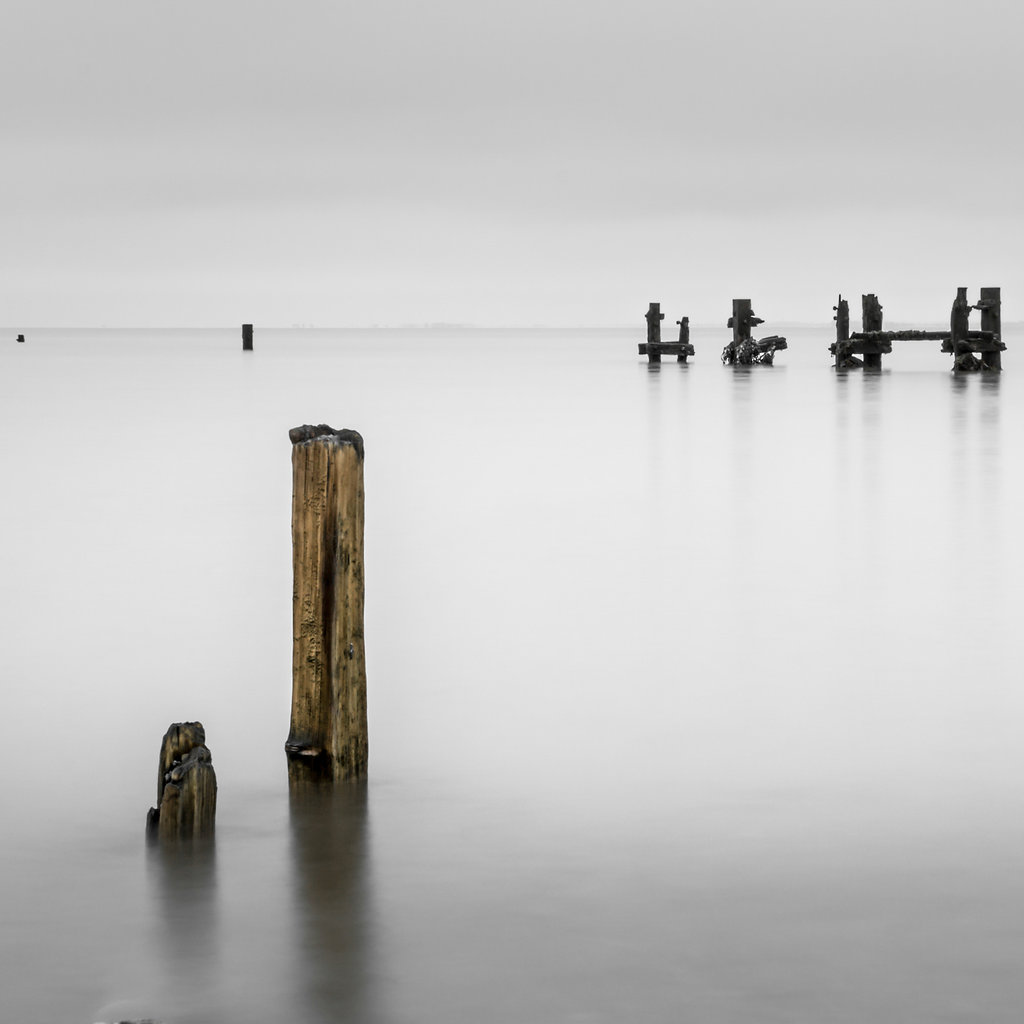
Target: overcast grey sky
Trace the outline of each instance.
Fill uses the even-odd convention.
[[[579,325],[640,323],[648,300],[699,322],[725,320],[732,296],[749,296],[765,319],[828,320],[836,293],[878,292],[890,319],[943,319],[957,286],[1002,285],[1005,318],[1024,319],[1022,80],[1020,49],[1024,4],[982,0],[965,5],[909,0],[841,5],[830,0],[633,0],[464,0],[345,2],[206,0],[159,4],[137,0],[6,0],[0,82],[5,160],[0,198],[0,322],[14,326],[313,324],[324,326],[431,322]]]

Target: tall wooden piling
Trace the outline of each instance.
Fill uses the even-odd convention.
[[[972,370],[980,368],[982,362],[973,355],[968,340],[971,306],[967,298],[967,287],[958,287],[956,296],[953,302],[950,315],[950,344],[954,359],[953,370]]]
[[[864,366],[863,361],[853,354],[853,347],[850,342],[849,302],[839,293],[837,305],[833,307],[836,326],[836,341],[830,348],[835,358],[835,369],[847,369]]]
[[[147,820],[147,831],[150,837],[166,841],[212,836],[215,822],[217,783],[210,752],[205,743],[205,731],[201,722],[184,722],[171,724],[162,740],[158,766],[157,806],[150,809]]]
[[[736,346],[751,339],[751,322],[753,313],[751,299],[732,299],[732,315],[727,324],[733,330],[733,341]]]
[[[649,362],[655,362],[660,363],[660,351],[657,347],[661,342],[661,322],[665,317],[660,311],[660,303],[651,302],[645,317],[647,324],[647,341],[648,347],[647,351]]]
[[[849,303],[840,293],[837,301],[837,305],[833,307],[835,314],[834,319],[836,323],[836,342],[849,342],[850,335]]]
[[[253,324],[242,324],[242,351],[253,351]]]
[[[875,294],[862,295],[862,332],[883,331],[883,308]],[[882,369],[882,364],[881,352],[865,352],[863,358],[865,369]]]
[[[690,343],[690,336],[689,317],[684,316],[680,320],[676,322],[680,329],[678,338],[679,348],[677,355],[677,362],[681,362],[686,363],[689,355],[693,353],[693,349]]]
[[[985,331],[990,331],[996,336],[997,340],[1001,340],[1001,290],[997,287],[981,287],[980,292],[980,297],[976,307],[981,313],[980,330]],[[990,370],[1001,370],[1001,352],[996,349],[982,352],[981,357],[983,367]]]
[[[363,778],[367,772],[368,742],[363,612],[364,602],[364,531],[363,440],[358,432],[321,425],[296,427],[288,433],[292,442],[293,488],[292,522],[294,587],[293,592],[293,679],[290,733],[286,745],[290,779],[295,783],[317,780],[337,781]]]

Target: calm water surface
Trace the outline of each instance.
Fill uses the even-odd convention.
[[[831,370],[825,327],[787,330],[792,345],[771,368],[727,369],[717,359],[727,331],[694,329],[695,361],[650,368],[634,352],[643,331],[256,331],[256,352],[243,356],[237,331],[36,331],[0,347],[0,545],[4,746],[0,1019],[74,1024],[148,1017],[171,1024],[275,1022],[717,1022],[1015,1021],[1024,1013],[1024,746],[1020,743],[1024,484],[1024,336],[1010,331],[1001,377],[954,378],[936,343],[903,343],[878,375]],[[284,753],[290,698],[290,426],[324,421],[361,430],[366,440],[367,612],[371,782],[335,793],[288,795]],[[172,855],[143,844],[161,735],[172,720],[203,720],[220,783],[216,844]]]

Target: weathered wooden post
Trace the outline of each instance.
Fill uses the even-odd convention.
[[[363,608],[364,604],[364,528],[363,441],[359,432],[322,425],[305,425],[291,430],[293,475],[292,533],[293,537],[293,679],[290,733],[286,745],[290,778],[294,784],[311,780],[350,780],[366,776],[368,743]]]
[[[661,357],[659,346],[661,342],[661,322],[665,317],[660,311],[660,303],[651,302],[645,317],[647,324],[647,355],[650,363],[660,363]]]
[[[205,730],[200,722],[172,723],[163,737],[159,758],[158,773],[157,807],[150,809],[147,819],[147,833],[162,840],[173,840],[208,836],[212,834],[215,822],[217,783],[210,752],[205,743]]]
[[[997,341],[1001,339],[1001,290],[997,287],[981,287],[980,292],[980,298],[975,308],[979,309],[981,313],[980,330],[985,331],[991,331],[996,337]],[[1001,370],[1001,352],[997,349],[982,351],[981,359],[983,367],[990,370]]]
[[[677,362],[681,362],[686,363],[689,354],[693,352],[690,340],[689,317],[684,316],[680,320],[676,322],[680,328],[678,340],[680,347],[677,357]]]
[[[242,324],[242,347],[243,351],[253,351],[253,324]]]
[[[850,343],[849,301],[842,298],[841,292],[838,297],[837,305],[833,307],[835,314],[833,318],[836,324],[836,341],[830,348],[835,357],[835,368],[847,368],[864,365],[861,361],[852,354]]]
[[[874,293],[862,296],[862,329],[863,333],[872,332],[879,332],[883,330],[883,308]],[[882,369],[882,363],[881,352],[864,352],[863,363],[865,369]]]
[[[731,328],[733,333],[732,341],[723,350],[722,361],[729,364],[751,365],[760,360],[760,353],[751,336],[751,328],[764,322],[762,318],[757,317],[752,310],[751,299],[733,299],[732,304],[732,315],[728,320],[726,326]],[[771,362],[771,355],[767,354],[765,360]],[[774,336],[770,341],[775,342]]]
[[[732,316],[726,325],[732,327],[734,344],[739,345],[744,341],[749,341],[751,336],[751,327],[752,305],[750,299],[733,299],[732,304]]]
[[[954,370],[972,370],[980,368],[981,363],[972,353],[968,340],[971,305],[967,300],[967,287],[959,287],[951,308],[950,321],[950,344],[954,357]]]

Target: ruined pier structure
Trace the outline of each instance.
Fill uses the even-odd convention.
[[[732,329],[733,337],[723,350],[721,358],[723,363],[735,365],[773,364],[775,352],[789,347],[785,336],[772,335],[759,340],[752,338],[752,328],[765,322],[762,318],[755,316],[750,299],[734,299],[732,303],[732,315],[728,320],[726,326]]]
[[[851,334],[849,328],[849,304],[841,295],[835,307],[836,341],[829,346],[837,369],[848,369],[862,366],[866,369],[881,369],[882,354],[891,354],[893,341],[910,340],[941,340],[941,351],[954,355],[953,369],[958,371],[1001,370],[1001,353],[1006,347],[1001,338],[1001,304],[1000,289],[996,287],[981,288],[979,302],[972,306],[967,299],[967,288],[960,287],[952,305],[949,331],[909,330],[883,331],[881,305],[874,294],[862,295],[862,331]],[[981,311],[981,330],[969,330],[969,315],[972,310]]]
[[[293,784],[360,779],[367,772],[368,744],[364,634],[364,530],[363,439],[357,431],[306,425],[291,429],[293,477],[292,533],[293,537],[293,677],[290,733],[286,745],[290,780]]]
[[[678,340],[663,342],[661,338],[661,321],[665,318],[660,309],[660,303],[651,302],[645,317],[647,324],[647,342],[638,344],[638,354],[647,355],[649,364],[660,363],[662,355],[676,355],[677,362],[686,363],[689,356],[695,355],[695,350],[689,339],[689,317],[682,317],[677,323],[680,329]]]

